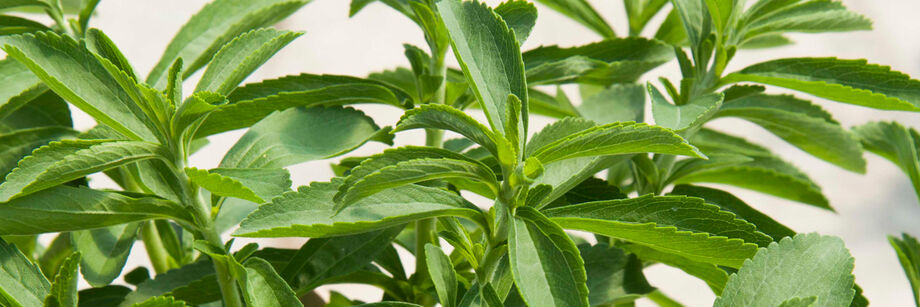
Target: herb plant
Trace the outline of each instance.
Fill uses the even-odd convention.
[[[0,173],[6,174],[0,189],[0,306],[282,306],[363,304],[333,291],[327,304],[312,291],[325,284],[364,283],[384,290],[379,306],[627,306],[643,296],[662,306],[680,305],[644,279],[643,268],[659,264],[675,267],[704,281],[718,297],[713,306],[868,306],[852,274],[854,262],[841,239],[815,234],[799,234],[727,192],[695,184],[723,183],[833,210],[818,185],[796,167],[754,142],[706,127],[713,118],[737,117],[758,125],[811,155],[853,172],[865,173],[864,148],[893,161],[908,174],[920,196],[917,133],[896,123],[873,122],[847,130],[819,106],[798,96],[767,94],[767,85],[844,103],[885,110],[920,111],[920,82],[884,66],[834,58],[776,58],[729,73],[725,70],[738,51],[791,44],[785,33],[867,30],[872,22],[832,0],[624,0],[629,28],[623,38],[584,0],[537,0],[603,37],[599,42],[577,47],[546,46],[522,52],[520,47],[535,25],[538,10],[530,1],[510,0],[493,8],[474,0],[380,0],[420,26],[428,48],[404,45],[409,66],[359,77],[301,74],[239,86],[257,68],[302,33],[267,28],[306,5],[308,0],[217,0],[205,6],[182,27],[147,78],[143,80],[104,32],[88,27],[98,0],[64,3],[53,0],[5,0],[0,9],[44,10],[56,24],[50,26],[15,15],[0,15],[0,46],[7,54],[0,67]],[[292,190],[287,165],[343,155],[371,140],[392,145],[394,133],[424,128],[426,144],[393,148],[369,157],[348,157],[332,167],[338,176]],[[188,157],[207,143],[207,136],[236,129],[248,129],[214,170],[188,166]],[[920,277],[920,243],[908,234],[891,239],[917,297]],[[236,237],[310,237],[300,249],[260,248],[256,243],[237,247],[220,236],[231,229]],[[372,118],[346,104],[381,103],[406,110],[396,126],[380,128]],[[683,78],[636,84],[646,72],[676,58]],[[136,240],[142,240],[152,265],[121,273]],[[87,131],[74,131],[67,102],[93,117],[99,125]],[[116,191],[90,188],[86,176],[102,172],[122,188]],[[577,84],[581,103],[575,106],[562,90],[547,94],[547,87]],[[639,37],[656,14],[669,9],[654,38]],[[529,133],[531,113],[559,119],[535,133]],[[182,94],[184,79],[204,69],[193,93]],[[397,247],[414,255],[415,269],[407,273]],[[473,193],[493,201],[482,209],[466,199]],[[57,233],[49,246],[38,245],[37,234]],[[352,0],[351,16],[375,1]],[[646,100],[651,104],[653,125],[645,123]],[[461,67],[446,66],[449,49]],[[94,288],[76,291],[80,276]],[[482,112],[488,121],[479,122],[466,112]],[[120,276],[130,287],[111,284]],[[444,130],[462,136],[445,140]]]

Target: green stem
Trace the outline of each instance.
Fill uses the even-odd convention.
[[[164,273],[170,269],[171,269],[168,259],[169,255],[166,253],[166,249],[156,228],[153,221],[147,221],[142,223],[141,232],[141,237],[150,260],[155,272],[158,274]]]

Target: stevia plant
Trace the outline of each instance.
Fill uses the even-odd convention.
[[[0,185],[0,305],[215,306],[283,306],[322,305],[311,291],[324,284],[363,283],[383,289],[382,306],[628,306],[643,296],[662,306],[680,305],[647,282],[642,269],[655,264],[670,265],[704,281],[717,296],[715,306],[867,306],[852,275],[853,260],[840,238],[795,232],[726,192],[689,183],[729,184],[833,210],[816,184],[794,166],[752,142],[704,127],[712,119],[731,116],[751,121],[810,154],[853,172],[865,172],[862,146],[899,164],[914,180],[916,169],[915,132],[893,123],[871,123],[848,132],[818,105],[790,95],[766,94],[764,85],[782,87],[830,100],[881,109],[916,111],[918,83],[905,75],[859,60],[802,58],[772,60],[725,74],[728,63],[739,50],[782,46],[791,42],[783,33],[864,30],[872,24],[834,1],[625,0],[630,37],[620,36],[585,0],[538,0],[598,33],[604,40],[575,48],[551,46],[520,52],[535,23],[538,9],[528,1],[508,1],[493,8],[472,0],[381,0],[420,26],[428,48],[405,45],[409,67],[374,73],[365,78],[302,74],[238,86],[247,76],[301,33],[265,28],[306,5],[306,0],[218,0],[206,6],[181,29],[143,82],[114,44],[100,30],[87,27],[98,0],[66,4],[50,0],[8,0],[0,8],[44,10],[56,24],[50,27],[21,17],[0,16],[0,45],[9,57],[1,62],[0,113],[5,180]],[[426,146],[400,146],[369,157],[349,157],[332,166],[338,177],[293,190],[285,166],[344,154],[370,140],[391,144],[393,133],[425,128]],[[214,170],[189,167],[188,156],[204,145],[209,134],[249,128]],[[234,245],[219,236],[239,224],[235,236],[311,238],[297,250]],[[343,104],[378,103],[408,110],[393,129],[379,127],[366,115]],[[890,239],[916,290],[920,248],[911,236]],[[636,85],[643,74],[676,57],[683,79]],[[128,254],[138,238],[144,242],[155,276],[142,267],[121,275]],[[66,101],[92,116],[100,125],[86,132],[73,130]],[[122,187],[119,191],[88,188],[87,175],[102,172]],[[582,103],[575,107],[561,89],[550,95],[546,86],[577,84]],[[652,39],[638,37],[657,13],[672,8]],[[530,137],[530,113],[560,118]],[[201,69],[205,70],[191,95],[182,95],[182,81]],[[415,271],[408,275],[396,246],[415,255]],[[361,304],[333,291],[326,306]],[[493,200],[484,210],[465,199],[469,192]],[[48,247],[38,245],[36,234],[59,233]],[[655,125],[643,124],[647,94]],[[478,107],[488,120],[480,123],[465,112]],[[351,16],[374,0],[353,0]],[[461,68],[447,68],[448,49],[452,50]],[[594,233],[595,244],[566,230]],[[79,275],[95,288],[76,291]],[[444,141],[445,129],[463,137]],[[110,284],[120,275],[131,287]]]

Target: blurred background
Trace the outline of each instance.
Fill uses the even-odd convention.
[[[913,303],[910,287],[885,236],[905,232],[920,236],[920,207],[907,178],[894,165],[879,157],[867,154],[868,170],[866,174],[851,173],[808,155],[755,125],[735,119],[718,119],[711,126],[741,135],[774,149],[776,153],[797,165],[820,185],[837,213],[749,191],[724,187],[751,205],[799,232],[818,232],[842,237],[855,258],[855,277],[873,306],[909,306]],[[253,81],[301,73],[365,76],[369,73],[409,65],[403,55],[403,43],[425,46],[422,34],[408,19],[380,3],[372,4],[352,18],[348,17],[349,0],[315,0],[276,27],[306,32],[249,78]],[[732,62],[727,71],[732,71],[763,60],[782,57],[833,56],[850,59],[864,58],[920,78],[920,23],[917,19],[920,0],[843,0],[850,9],[865,15],[874,21],[874,31],[811,35],[807,34],[790,35],[797,43],[792,46],[759,51],[743,50]],[[101,2],[91,26],[103,29],[122,50],[143,76],[152,68],[172,37],[188,18],[208,1],[202,0],[120,0]],[[539,16],[536,27],[522,49],[526,50],[542,45],[575,46],[597,41],[600,37],[565,17],[538,4]],[[704,283],[677,270],[658,265],[645,270],[650,283],[687,306],[710,306],[715,297]],[[897,120],[909,126],[920,127],[920,113],[880,111],[826,101],[798,94],[802,98],[815,99],[847,127],[873,120]],[[210,137],[211,144],[192,157],[192,166],[215,168],[226,151],[244,132],[232,131]],[[333,175],[326,160],[297,165],[290,168],[295,186],[327,180]],[[627,31],[622,1],[590,1],[620,34]],[[325,297],[331,288],[351,297],[371,301],[379,299],[381,292],[371,287],[352,285],[337,285],[320,288],[320,295]],[[359,106],[382,126],[395,124],[401,114],[400,110],[383,106]],[[645,75],[650,80],[662,75],[677,81],[680,72],[673,61]],[[396,145],[424,144],[424,135],[419,131],[398,134]],[[149,264],[141,244],[136,244],[126,270]],[[299,248],[305,239],[258,240],[264,246]],[[350,155],[368,155],[385,149],[383,144],[368,144]],[[77,129],[88,129],[94,122],[84,114],[77,114]],[[546,117],[531,120],[531,134],[550,122]],[[115,187],[103,177],[93,177],[93,186]],[[185,84],[190,92],[201,72]],[[573,97],[578,97],[574,88],[564,88]],[[654,306],[649,301],[639,301],[637,306]],[[502,1],[488,0],[493,7]],[[453,66],[457,67],[452,55],[448,57]]]

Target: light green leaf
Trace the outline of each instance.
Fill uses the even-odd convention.
[[[685,30],[683,27],[682,21],[676,9],[671,9],[665,19],[659,27],[654,36],[655,39],[665,42],[671,45],[684,47],[688,45],[688,38]]]
[[[841,239],[817,234],[800,234],[792,238],[786,238],[759,251],[753,259],[746,261],[737,273],[731,276],[722,294],[715,302],[714,307],[733,306],[777,306],[791,298],[817,296],[817,305],[848,307],[854,296],[853,260]]]
[[[133,68],[127,59],[116,46],[113,41],[100,30],[96,29],[88,29],[86,37],[86,45],[89,50],[103,58],[111,62],[111,64],[128,77],[136,80],[137,78]]]
[[[9,172],[15,168],[19,160],[28,155],[35,149],[52,141],[56,141],[68,137],[75,137],[78,132],[70,128],[64,127],[42,127],[36,128],[16,130],[9,133],[0,134],[0,177],[5,177]]]
[[[683,24],[685,32],[691,46],[697,49],[700,44],[711,32],[711,28],[712,22],[711,15],[707,9],[706,1],[700,0],[671,0],[676,12]]]
[[[127,223],[119,225],[89,230],[79,231],[71,233],[72,243],[75,250],[80,252],[84,255],[81,264],[81,271],[85,280],[95,287],[102,287],[108,285],[121,274],[134,243],[137,239],[137,235],[140,223]]]
[[[324,237],[360,233],[402,224],[420,219],[444,216],[459,216],[481,223],[481,211],[454,193],[435,188],[410,185],[384,191],[359,201],[336,214],[333,198],[342,183],[342,179],[336,179],[331,183],[314,183],[307,187],[300,187],[297,192],[286,193],[267,204],[262,206],[243,221],[234,235],[248,237]]]
[[[723,103],[724,96],[721,94],[712,94],[693,97],[686,104],[678,105],[671,104],[658,89],[650,84],[648,84],[648,90],[652,103],[652,110],[656,125],[677,131],[683,131],[696,128],[703,124],[717,112]]]
[[[560,93],[565,93],[558,89],[556,97],[550,95],[530,87],[528,93],[528,100],[529,114],[534,114],[547,116],[555,118],[563,118],[573,116],[578,116],[578,112],[567,98],[567,97],[558,95]]]
[[[217,285],[216,275],[213,265],[211,261],[204,260],[189,264],[156,276],[152,279],[147,280],[138,285],[136,291],[129,293],[118,306],[123,307],[129,307],[133,305],[158,296],[174,296],[183,297],[180,292],[192,292],[198,297],[206,296],[207,288],[203,285],[210,284]],[[219,289],[213,289],[217,291],[217,299],[220,296]],[[209,302],[207,300],[202,303]]]
[[[530,85],[578,82],[607,86],[613,83],[630,83],[635,81],[643,74],[673,59],[673,48],[659,41],[632,37],[630,38],[612,38],[603,41],[577,47],[563,48],[556,46],[539,47],[528,51],[523,54],[523,59],[526,70],[527,81]]]
[[[157,88],[165,88],[169,67],[179,58],[184,59],[187,64],[182,79],[189,76],[208,63],[219,49],[237,36],[250,30],[271,25],[284,19],[309,2],[309,0],[219,0],[207,4],[192,17],[179,31],[167,47],[163,55],[146,79],[147,83],[153,85]]]
[[[614,30],[586,0],[538,0],[536,1],[551,8],[581,24],[604,38],[611,38],[616,36]]]
[[[624,3],[629,23],[630,35],[638,35],[645,27],[648,23],[669,1],[667,0],[625,0]]]
[[[632,302],[643,295],[655,290],[648,282],[642,272],[643,266],[641,260],[635,256],[626,254],[622,249],[603,243],[599,243],[595,245],[585,244],[578,244],[579,253],[582,257],[587,275],[587,284],[589,291],[589,301],[591,306],[607,306],[611,304],[622,304]]]
[[[170,218],[185,222],[189,222],[193,220],[185,209],[170,201],[157,198],[138,196],[128,196],[118,193],[93,190],[86,188],[76,188],[65,186],[59,186],[18,198],[5,203],[0,203],[0,233],[22,235],[81,230],[112,226],[137,221],[160,218]]]
[[[231,269],[234,271],[246,302],[250,306],[282,307],[295,306],[303,306],[303,305],[288,284],[279,276],[270,263],[263,259],[259,258],[250,258],[243,265],[237,264],[232,258]]]
[[[302,32],[283,31],[266,28],[253,30],[238,36],[224,46],[214,55],[196,87],[195,92],[206,91],[218,93],[224,95],[230,94],[243,80],[289,43],[302,34]]]
[[[100,122],[109,126],[131,139],[153,141],[157,140],[152,121],[130,97],[97,57],[70,37],[57,35],[51,32],[0,37],[0,44],[8,54],[26,66],[53,91]]]
[[[569,136],[595,127],[597,124],[590,120],[578,117],[567,117],[550,124],[546,126],[540,131],[533,135],[527,143],[525,154],[527,157],[531,156],[539,149],[564,139]]]
[[[631,154],[648,152],[665,154],[682,155],[704,158],[706,157],[698,150],[672,131],[663,128],[642,123],[626,122],[618,122],[609,124],[597,126],[574,133],[537,149],[530,155],[537,158],[546,165],[556,161],[582,157]]]
[[[637,84],[615,84],[587,97],[583,97],[583,101],[577,108],[580,115],[585,118],[601,124],[607,124],[615,122],[624,122],[628,121],[639,122],[643,122],[645,115],[645,92],[641,85]]]
[[[279,271],[282,278],[288,282],[297,293],[306,293],[319,286],[330,279],[347,275],[363,268],[377,258],[384,250],[388,248],[404,227],[398,226],[382,230],[351,235],[326,238],[312,238],[297,251]]]
[[[394,106],[409,108],[413,105],[409,95],[396,88],[378,81],[349,77],[324,75],[320,76],[303,74],[251,84],[238,88],[228,97],[229,103],[221,106],[209,115],[207,119],[197,133],[198,137],[252,126],[274,112],[296,107],[310,107],[319,106],[330,107],[348,104],[371,103],[389,104]]]
[[[862,144],[866,150],[889,160],[901,169],[910,179],[917,195],[920,197],[920,153],[920,136],[915,129],[905,127],[896,122],[872,122],[860,126],[854,127],[853,131],[860,139]]]
[[[660,263],[677,268],[692,276],[696,277],[704,281],[716,295],[721,294],[729,277],[728,273],[718,266],[714,264],[696,261],[674,254],[663,252],[647,246],[638,244],[627,244],[622,247],[629,252],[637,256],[644,261],[651,261]]]
[[[521,296],[528,305],[553,306],[588,306],[588,291],[586,280],[585,264],[580,255],[578,249],[561,227],[531,207],[518,207],[516,211],[509,236],[509,255],[513,278]]]
[[[331,107],[318,107],[316,108],[294,108],[272,114],[252,127],[228,152],[220,163],[221,168],[277,168],[313,160],[324,159],[344,154],[371,140],[391,144],[392,138],[388,133],[388,129],[380,129],[371,119],[362,112],[351,108]]]
[[[160,146],[156,144],[137,141],[68,140],[54,142],[35,150],[32,155],[21,160],[16,168],[8,174],[5,181],[0,186],[0,201],[7,201],[11,199],[39,191],[91,174],[134,162],[160,157]]]
[[[446,105],[434,104],[427,104],[408,111],[400,118],[392,133],[413,129],[425,128],[428,129],[440,129],[455,132],[486,148],[494,156],[498,157],[497,140],[491,130],[460,110]]]
[[[42,273],[38,266],[30,262],[19,250],[16,246],[11,245],[0,239],[0,290],[0,300],[4,301],[14,307],[42,306],[46,296],[51,293],[51,285]]]
[[[519,45],[523,44],[529,36],[536,22],[537,16],[537,9],[532,3],[522,0],[509,0],[500,4],[495,8],[495,12],[499,15],[514,32],[515,37]]]
[[[458,178],[471,180],[487,184],[495,195],[499,192],[500,186],[492,169],[478,161],[467,159],[462,160],[446,158],[435,159],[423,158],[404,161],[377,170],[370,174],[365,176],[335,196],[336,201],[341,202],[338,210],[353,204],[357,201],[382,191],[410,184],[429,180]]]
[[[234,197],[258,203],[263,203],[266,201],[236,179],[224,176],[218,173],[212,173],[207,170],[192,168],[185,168],[185,172],[191,182],[209,191],[214,195],[225,197]]]
[[[497,13],[483,3],[476,1],[444,0],[436,4],[440,15],[451,37],[451,45],[463,71],[489,121],[493,131],[499,133],[504,133],[509,124],[507,100],[510,94],[518,97],[523,103],[520,126],[517,130],[526,134],[527,120],[527,86],[524,74],[524,68],[519,47],[513,32]]]
[[[692,158],[688,159],[683,159],[675,162],[670,172],[664,180],[662,185],[666,185],[681,178],[695,173],[719,169],[726,167],[735,166],[756,160],[740,154],[730,153],[719,153],[715,152],[708,155],[709,160],[696,159]]]
[[[813,306],[817,299],[814,295],[806,298],[795,297],[782,302],[778,307],[808,307]]]
[[[440,247],[430,244],[425,244],[425,256],[428,269],[431,279],[434,284],[437,294],[441,306],[448,307],[452,307],[456,306],[457,300],[457,274],[452,263],[450,258],[442,251]]]
[[[290,191],[292,182],[290,178],[290,174],[286,169],[280,168],[216,168],[207,171],[212,174],[217,174],[225,178],[229,178],[237,181],[250,190],[256,195],[264,200],[269,200],[286,192]]]
[[[132,305],[132,307],[184,307],[189,306],[184,302],[176,299],[170,296],[160,296],[151,298],[139,303]]]
[[[782,87],[840,102],[887,110],[920,111],[920,81],[912,79],[908,75],[892,70],[887,66],[868,64],[866,60],[845,60],[834,58],[788,58],[768,61],[752,65],[724,77],[720,84],[729,84],[741,82],[754,82]]]
[[[888,236],[888,240],[894,249],[904,270],[911,287],[916,305],[920,307],[920,242],[915,238],[906,233],[902,233],[902,238],[898,238],[893,236]]]
[[[593,202],[550,209],[543,211],[549,218],[565,228],[587,231],[622,239],[654,248],[661,251],[678,255],[697,261],[732,267],[740,267],[743,261],[753,255],[757,248],[757,244],[764,245],[772,241],[769,237],[756,231],[754,225],[735,218],[734,214],[722,211],[717,206],[706,204],[702,199],[694,198],[645,195],[639,198]]]
[[[744,97],[726,102],[715,117],[738,117],[752,122],[762,127],[795,146],[817,157],[851,171],[859,173],[865,173],[865,161],[862,157],[862,149],[857,139],[837,123],[824,117],[813,116],[801,111],[813,109],[824,111],[807,101],[798,99],[787,95],[772,95],[758,94]]]
[[[81,260],[81,253],[75,252],[65,259],[53,280],[49,295],[45,299],[45,306],[66,307],[77,307],[78,299],[77,287],[79,279],[79,275],[78,271]]]
[[[785,36],[777,34],[771,34],[756,37],[749,40],[742,44],[739,48],[746,49],[762,49],[779,47],[786,46],[796,43],[793,40]]]
[[[721,210],[733,213],[743,220],[756,225],[758,231],[768,235],[776,242],[785,237],[790,237],[795,236],[796,232],[774,220],[770,217],[762,213],[751,207],[733,195],[727,192],[715,189],[689,185],[677,185],[671,192],[671,194],[684,195],[702,198],[709,204],[719,206]]]
[[[31,72],[29,68],[12,58],[0,60],[0,94],[0,119],[4,118],[27,102],[36,97],[47,90],[46,86],[42,85],[41,80]]]
[[[786,3],[792,3],[774,11],[767,15],[751,16],[742,21],[740,33],[745,36],[738,39],[746,41],[761,35],[788,32],[803,32],[807,33],[830,32],[839,32],[859,30],[872,30],[872,22],[867,18],[855,12],[848,10],[841,2],[828,0],[814,0],[810,1],[786,1]]]

